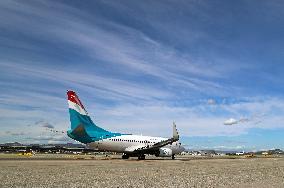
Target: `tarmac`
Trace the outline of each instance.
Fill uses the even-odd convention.
[[[77,156],[55,155],[31,157],[14,157],[7,155],[0,155],[0,188],[9,187],[72,187],[284,187],[284,158],[251,158],[247,159],[243,158],[232,159],[214,158],[195,158],[179,157],[175,160],[158,158],[148,158],[140,161],[135,158],[123,160],[116,156],[105,157],[99,156]]]

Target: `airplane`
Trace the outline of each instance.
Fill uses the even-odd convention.
[[[69,108],[69,112],[71,125],[71,129],[67,131],[67,135],[71,138],[82,143],[87,145],[88,148],[92,149],[96,149],[100,151],[104,151],[122,153],[122,159],[127,159],[130,157],[138,157],[138,160],[144,160],[146,154],[154,155],[157,157],[170,157],[175,160],[175,155],[180,153],[185,150],[179,141],[179,135],[174,122],[173,125],[173,134],[172,138],[168,138],[156,137],[137,135],[118,133],[111,132],[104,129],[96,125],[91,119],[76,93],[73,91],[67,91],[68,104]]]
[[[244,155],[246,153],[243,151],[241,152],[237,152],[236,155]]]

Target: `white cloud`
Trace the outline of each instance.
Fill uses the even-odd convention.
[[[56,8],[52,9],[45,3],[41,3],[23,4],[19,2],[12,2],[10,3],[3,3],[3,7],[13,11],[6,11],[1,14],[7,14],[13,22],[18,20],[19,24],[14,24],[6,27],[15,29],[27,34],[34,33],[33,37],[37,37],[50,42],[57,42],[62,45],[68,44],[84,50],[95,61],[101,60],[105,63],[115,66],[119,69],[125,70],[125,74],[130,75],[142,74],[157,77],[164,84],[176,87],[181,87],[185,90],[191,89],[205,93],[226,93],[227,88],[214,81],[209,81],[208,77],[217,77],[224,76],[228,70],[220,72],[219,68],[215,69],[212,65],[209,70],[207,63],[191,57],[187,54],[182,54],[176,50],[169,46],[162,45],[137,29],[110,21],[103,17],[93,20],[93,26],[84,18],[91,16],[75,8],[56,3]],[[48,71],[41,67],[35,67],[41,72],[56,74],[52,66]],[[24,23],[36,27],[36,33],[32,27],[20,27]],[[96,77],[86,74],[85,79],[87,77],[96,81]],[[32,47],[28,43],[28,49],[37,50],[37,46]],[[24,16],[30,16],[33,18],[27,20]],[[135,82],[132,86],[133,89],[138,88],[133,86],[138,85]],[[45,33],[43,38],[40,33]],[[144,95],[140,90],[140,96]],[[102,83],[100,78],[97,82]],[[46,19],[46,23],[41,21]],[[5,24],[11,23],[11,20]],[[128,84],[131,81],[127,80]],[[120,86],[125,86],[121,83]]]
[[[64,134],[55,134],[47,133],[48,132],[37,135],[31,135],[24,139],[24,142],[31,143],[39,143],[46,144],[46,143],[50,144],[59,143],[74,142],[73,140],[66,135]]]
[[[44,122],[42,125],[42,127],[52,129],[54,129],[54,126],[47,122]]]
[[[224,125],[230,125],[237,124],[239,121],[233,118],[231,118],[227,120],[224,122]]]
[[[207,104],[201,103],[197,105],[185,107],[174,106],[161,102],[152,104],[150,103],[138,102],[135,104],[127,103],[116,105],[106,106],[102,104],[94,104],[89,102],[89,96],[82,101],[94,121],[100,126],[111,131],[158,136],[171,136],[171,125],[175,120],[181,136],[219,136],[238,135],[247,133],[249,129],[254,128],[270,129],[279,128],[284,128],[284,119],[281,111],[275,114],[274,110],[282,108],[284,101],[278,98],[270,98],[258,100],[248,100],[239,104],[216,104],[212,110]],[[13,131],[13,126],[9,126],[12,118],[14,123],[20,117],[18,124],[24,119],[32,121],[35,116],[40,120],[46,118],[46,112],[39,109],[28,111],[21,111],[14,109],[2,109],[0,114],[9,114],[9,116],[5,115],[8,123],[4,130]],[[53,112],[49,109],[49,116],[56,125],[56,128],[60,130],[67,130],[70,126],[67,108],[66,99],[62,98],[60,104],[52,104],[57,108],[61,108],[65,111],[64,115],[59,117],[57,111]],[[237,121],[244,124],[241,126],[227,126],[223,124],[225,119],[231,115],[241,118],[231,120],[230,123]],[[36,134],[40,134],[44,130],[36,129],[32,131]],[[253,106],[261,106],[264,108],[257,108]],[[19,131],[23,130],[18,126]],[[52,105],[47,108],[53,108]],[[246,112],[246,116],[242,115]],[[28,123],[25,124],[32,124],[32,122]],[[48,99],[46,105],[48,105]]]
[[[17,132],[5,131],[6,136],[7,135],[16,136],[22,136],[27,134],[23,132]]]
[[[207,102],[209,105],[215,105],[216,103],[217,102],[213,99],[208,99]]]
[[[284,118],[274,113],[273,110],[280,107],[284,104],[284,101],[280,99],[272,99],[265,101],[261,100],[257,102],[254,100],[250,102],[240,104],[245,110],[246,116],[245,118],[243,112],[239,111],[239,107],[236,109],[228,107],[235,106],[235,104],[223,105],[225,104],[216,105],[212,111],[210,111],[206,108],[206,104],[202,104],[189,107],[178,107],[159,104],[153,105],[120,105],[116,107],[105,108],[101,109],[100,107],[93,109],[90,114],[95,114],[95,122],[97,122],[104,127],[111,130],[148,134],[158,133],[162,136],[167,136],[171,135],[171,125],[172,121],[176,121],[177,126],[183,136],[219,136],[238,135],[247,133],[249,129],[254,128],[271,129],[284,127]],[[241,118],[237,119],[229,119],[228,124],[242,123],[242,126],[227,126],[223,124],[228,115],[235,115]],[[264,108],[254,111],[253,105],[264,106]],[[256,118],[256,114],[262,114],[265,113],[265,118],[261,115]],[[277,100],[277,107],[273,101]],[[250,105],[250,110],[245,109]]]
[[[53,46],[61,50],[70,50],[73,56],[86,56],[90,59],[86,67],[81,66],[80,62],[65,64],[61,67],[57,65],[71,57],[59,57],[65,60],[54,58],[47,53],[45,48],[33,43],[2,37],[1,41],[7,45],[13,45],[25,51],[18,56],[4,58],[0,60],[0,73],[7,76],[0,81],[1,86],[9,87],[10,92],[5,94],[6,91],[0,94],[0,113],[1,125],[6,130],[17,128],[23,130],[22,124],[30,124],[39,119],[51,119],[57,127],[63,130],[68,128],[69,124],[65,94],[65,89],[76,88],[88,100],[84,102],[89,112],[96,115],[95,120],[104,127],[112,130],[147,134],[152,135],[171,136],[171,121],[176,121],[181,134],[190,136],[199,135],[213,136],[220,135],[236,135],[245,133],[250,128],[259,127],[267,129],[272,128],[283,128],[283,114],[284,104],[283,99],[279,98],[260,97],[250,98],[244,102],[217,104],[214,99],[208,99],[207,104],[184,104],[184,100],[190,100],[201,93],[204,98],[227,95],[235,95],[239,88],[221,83],[219,78],[226,78],[233,70],[240,69],[245,65],[220,57],[215,59],[216,63],[176,50],[173,46],[166,45],[139,30],[129,26],[110,21],[101,15],[99,19],[94,18],[91,25],[88,18],[92,17],[87,13],[63,4],[53,2],[54,6],[50,6],[49,2],[24,3],[19,1],[0,1],[0,15],[8,19],[0,19],[0,26],[23,35]],[[239,127],[229,127],[222,124],[229,117],[239,117],[230,122],[246,122],[245,126]],[[167,31],[164,21],[157,24],[151,21],[148,16],[147,22],[158,30]],[[259,123],[248,121],[255,114],[268,114],[264,119],[260,118]],[[103,74],[95,68],[107,64]],[[105,103],[100,101],[93,103],[99,97],[114,103]],[[177,35],[176,37],[188,40],[196,40],[183,35]],[[194,33],[196,38],[205,37],[204,34]],[[42,130],[36,129],[34,133],[40,134]],[[184,30],[178,33],[189,35]],[[65,49],[66,44],[72,48]]]

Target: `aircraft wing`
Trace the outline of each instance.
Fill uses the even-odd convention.
[[[176,124],[174,122],[173,124],[173,137],[166,140],[160,141],[162,142],[154,143],[156,144],[149,146],[151,145],[140,147],[142,146],[137,146],[126,148],[126,152],[141,153],[151,153],[156,151],[160,148],[166,145],[170,144],[179,140],[179,136],[178,132],[176,128]]]
[[[143,147],[140,146],[131,146],[127,148],[126,147],[125,152],[134,152],[134,151],[139,149]]]

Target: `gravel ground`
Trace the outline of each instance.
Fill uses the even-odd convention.
[[[180,160],[152,160],[138,161],[133,159],[127,160],[114,159],[110,160],[0,160],[0,187],[58,187],[284,187],[284,158],[255,158],[253,159],[211,159],[189,160],[184,159]]]

